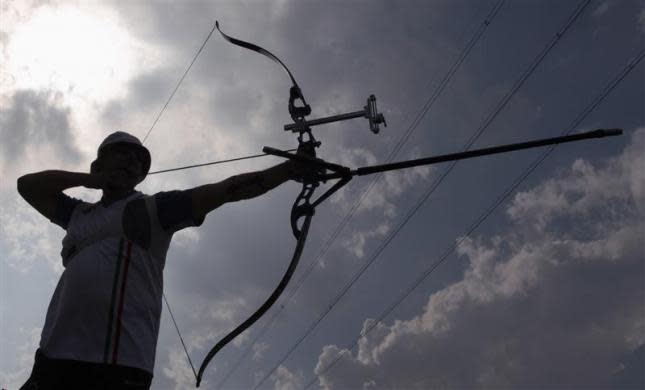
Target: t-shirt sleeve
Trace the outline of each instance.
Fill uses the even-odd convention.
[[[61,192],[58,196],[56,202],[56,207],[55,214],[51,221],[52,222],[66,230],[72,216],[74,210],[79,204],[83,203],[83,201],[69,196]]]
[[[197,218],[193,215],[192,200],[192,190],[175,190],[177,191],[161,192],[154,195],[157,208],[157,213],[160,224],[165,231],[169,233],[173,233],[182,229],[189,227],[199,226],[204,222],[204,217]]]

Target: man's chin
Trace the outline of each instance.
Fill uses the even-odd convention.
[[[135,179],[131,177],[127,177],[117,181],[114,181],[110,183],[108,183],[107,188],[112,191],[125,191],[134,189],[134,187],[140,182]]]

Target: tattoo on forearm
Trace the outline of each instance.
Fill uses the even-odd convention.
[[[256,192],[263,192],[269,190],[265,182],[263,175],[256,173],[254,174],[249,174],[237,176],[231,178],[231,182],[226,189],[227,194],[234,196],[240,196],[251,193]]]

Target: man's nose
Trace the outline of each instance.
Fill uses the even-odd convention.
[[[137,155],[135,151],[129,150],[122,150],[118,152],[117,155],[120,159],[132,160],[136,160],[137,159]]]

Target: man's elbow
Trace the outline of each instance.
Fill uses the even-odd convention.
[[[33,174],[27,174],[22,176],[17,179],[17,188],[18,192],[23,198],[27,198],[33,191],[35,179]]]
[[[25,192],[26,192],[28,180],[28,175],[23,175],[17,179],[17,190],[20,195],[24,197]]]

